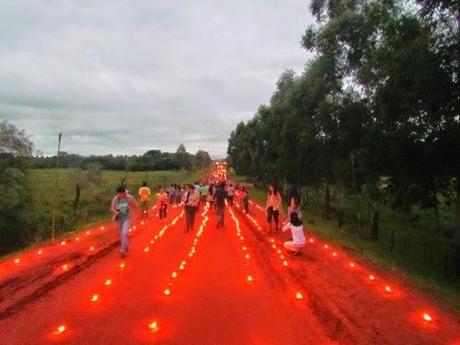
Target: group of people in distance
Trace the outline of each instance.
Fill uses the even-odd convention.
[[[224,228],[224,220],[225,200],[229,206],[233,206],[236,189],[244,212],[249,213],[249,194],[244,186],[237,186],[232,182],[227,180],[212,184],[201,184],[197,182],[187,185],[182,189],[178,184],[172,184],[169,188],[159,187],[156,196],[160,221],[167,218],[168,204],[183,203],[184,207],[186,223],[186,233],[194,229],[195,217],[201,205],[207,204],[215,210],[217,222],[216,228]],[[283,217],[282,196],[275,185],[269,185],[265,210],[268,224],[268,232],[272,233],[280,230],[284,232],[291,231],[292,240],[284,242],[284,247],[289,251],[295,254],[300,254],[301,249],[305,246],[305,237],[301,219],[302,215],[299,205],[299,198],[294,195],[290,197],[285,224],[280,228],[280,222]],[[128,249],[128,236],[134,215],[139,209],[143,218],[148,218],[152,192],[145,181],[138,190],[139,206],[135,197],[130,194],[125,186],[117,187],[117,194],[112,198],[111,209],[114,219],[118,224],[120,235],[120,249],[122,258],[126,256]]]

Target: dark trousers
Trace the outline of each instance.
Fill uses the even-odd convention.
[[[186,232],[190,231],[188,230],[193,230],[194,223],[195,217],[197,211],[197,207],[187,206],[185,206],[186,227]]]
[[[167,212],[167,204],[162,203],[160,204],[159,217],[161,219],[166,218]]]
[[[217,228],[225,227],[224,226],[224,210],[225,210],[224,206],[217,206],[216,204],[216,209],[215,209],[217,221]]]

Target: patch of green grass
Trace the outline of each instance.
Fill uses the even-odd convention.
[[[125,183],[132,194],[137,197],[137,190],[145,180],[154,192],[159,185],[167,186],[173,183],[185,184],[200,180],[207,175],[208,169],[204,169],[197,171],[152,171],[146,172],[112,171],[97,170],[91,173],[85,171],[73,169],[31,169],[28,173],[28,188],[30,192],[30,199],[29,206],[23,216],[28,219],[29,228],[20,229],[24,239],[23,244],[13,248],[2,248],[5,255],[8,251],[21,249],[25,245],[31,245],[48,240],[51,236],[51,225],[55,180],[57,176],[57,208],[56,217],[57,223],[56,236],[60,236],[80,228],[89,226],[110,219],[110,203],[121,180],[125,177]],[[80,181],[82,185],[80,200],[77,207],[74,206],[76,181]]]
[[[415,282],[418,288],[432,294],[444,304],[455,312],[460,312],[460,282],[454,279],[452,272],[452,254],[450,245],[452,241],[446,238],[439,232],[432,230],[433,221],[430,217],[423,214],[414,222],[409,215],[398,213],[386,207],[382,208],[380,216],[380,237],[378,241],[366,240],[367,225],[364,219],[363,234],[361,234],[355,216],[359,210],[365,218],[367,214],[367,206],[356,197],[347,197],[345,204],[345,223],[339,230],[335,214],[332,214],[330,221],[321,218],[321,205],[317,202],[311,201],[303,211],[304,226],[307,230],[319,234],[322,238],[350,251],[360,258],[369,261],[374,265],[387,269],[412,278]],[[266,200],[266,191],[261,188],[250,188],[249,192],[251,198],[264,204]],[[237,180],[243,182],[245,177],[234,177]],[[391,251],[392,236],[394,245]],[[443,212],[450,213],[449,209]]]

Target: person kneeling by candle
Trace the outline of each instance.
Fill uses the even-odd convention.
[[[292,241],[288,241],[284,242],[284,247],[291,252],[296,255],[300,254],[300,250],[305,246],[305,237],[302,223],[298,216],[298,213],[294,212],[291,212],[290,217],[290,222],[285,225],[282,229],[283,232],[290,230],[292,235]]]

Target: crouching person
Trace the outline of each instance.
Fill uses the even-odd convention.
[[[299,218],[298,213],[294,212],[291,212],[290,217],[290,222],[285,225],[282,229],[283,232],[290,230],[292,235],[292,241],[288,241],[284,242],[284,247],[289,251],[296,255],[300,254],[301,249],[305,246],[305,237],[302,223]]]

